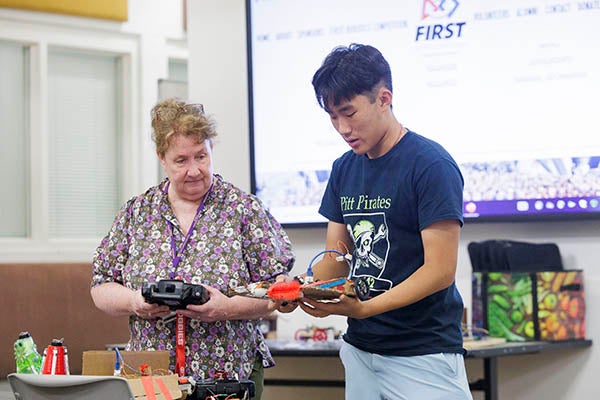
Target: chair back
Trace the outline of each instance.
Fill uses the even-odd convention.
[[[131,391],[127,379],[121,377],[109,376],[58,375],[43,375],[10,373],[7,378],[16,400],[104,400],[108,399],[115,400],[134,400],[134,396]]]

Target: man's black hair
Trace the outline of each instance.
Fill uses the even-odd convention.
[[[321,66],[314,74],[312,82],[318,102],[322,108],[329,112],[330,105],[338,105],[343,99],[350,100],[357,95],[367,95],[372,94],[374,89],[380,85],[392,91],[392,80],[390,66],[379,50],[371,46],[353,43],[348,46],[339,46],[333,49],[324,60]]]

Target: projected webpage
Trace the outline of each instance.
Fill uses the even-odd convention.
[[[464,210],[465,218],[567,213],[600,213],[600,138],[595,117],[600,89],[600,35],[596,32],[600,22],[600,3],[596,1],[486,1],[306,0],[250,0],[251,12],[252,88],[255,192],[284,224],[323,222],[317,212],[333,160],[349,149],[331,125],[328,116],[317,104],[311,84],[312,75],[332,48],[354,42],[373,45],[382,51],[392,67],[394,87],[393,109],[398,120],[410,129],[442,144],[457,160],[465,177]]]

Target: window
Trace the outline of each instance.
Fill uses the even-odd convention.
[[[27,105],[29,86],[27,71],[29,56],[28,48],[19,44],[4,41],[0,41],[0,63],[2,71],[0,75],[0,127],[0,181],[3,187],[0,203],[0,237],[26,237],[29,232],[29,159],[29,144],[28,109]]]
[[[19,14],[13,19],[11,15],[0,23],[0,135],[0,177],[3,187],[0,202],[0,257],[5,261],[74,261],[89,260],[100,240],[108,231],[119,207],[129,198],[140,191],[146,178],[148,167],[140,155],[140,149],[148,146],[151,141],[146,130],[141,131],[139,66],[141,37],[121,32],[64,24],[47,24],[40,20],[24,24],[25,14]]]
[[[106,233],[120,205],[118,167],[120,158],[119,151],[119,89],[118,84],[119,60],[116,56],[98,55],[50,48],[48,64],[48,233],[50,238],[96,238]]]
[[[185,60],[173,59],[172,57],[169,61],[168,70],[169,80],[174,80],[183,82],[187,83],[188,79],[188,74],[187,61]]]

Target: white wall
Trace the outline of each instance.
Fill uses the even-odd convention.
[[[587,336],[597,344],[588,349],[559,351],[547,354],[501,358],[499,362],[500,398],[529,400],[550,399],[580,400],[596,398],[600,383],[596,372],[600,368],[600,323],[595,316],[600,305],[600,221],[580,221],[576,222],[552,222],[485,224],[468,224],[463,228],[458,263],[457,284],[467,306],[471,300],[471,268],[466,247],[469,242],[495,238],[513,239],[536,242],[557,242],[566,268],[579,268],[584,270],[587,308]],[[223,174],[225,178],[246,190],[250,189],[245,13],[245,0],[205,0],[188,2],[188,42],[190,54],[189,63],[189,87],[190,97],[205,104],[207,111],[215,116],[219,130],[219,141],[215,149],[215,170]],[[293,273],[304,271],[312,256],[324,248],[324,229],[288,229],[297,254],[297,263]],[[317,321],[297,312],[278,318],[278,335],[290,338],[296,329]],[[480,363],[470,359],[467,364],[471,380],[481,375]],[[317,320],[321,326],[328,324],[344,327],[343,317]],[[401,122],[403,117],[400,111],[397,116]]]

